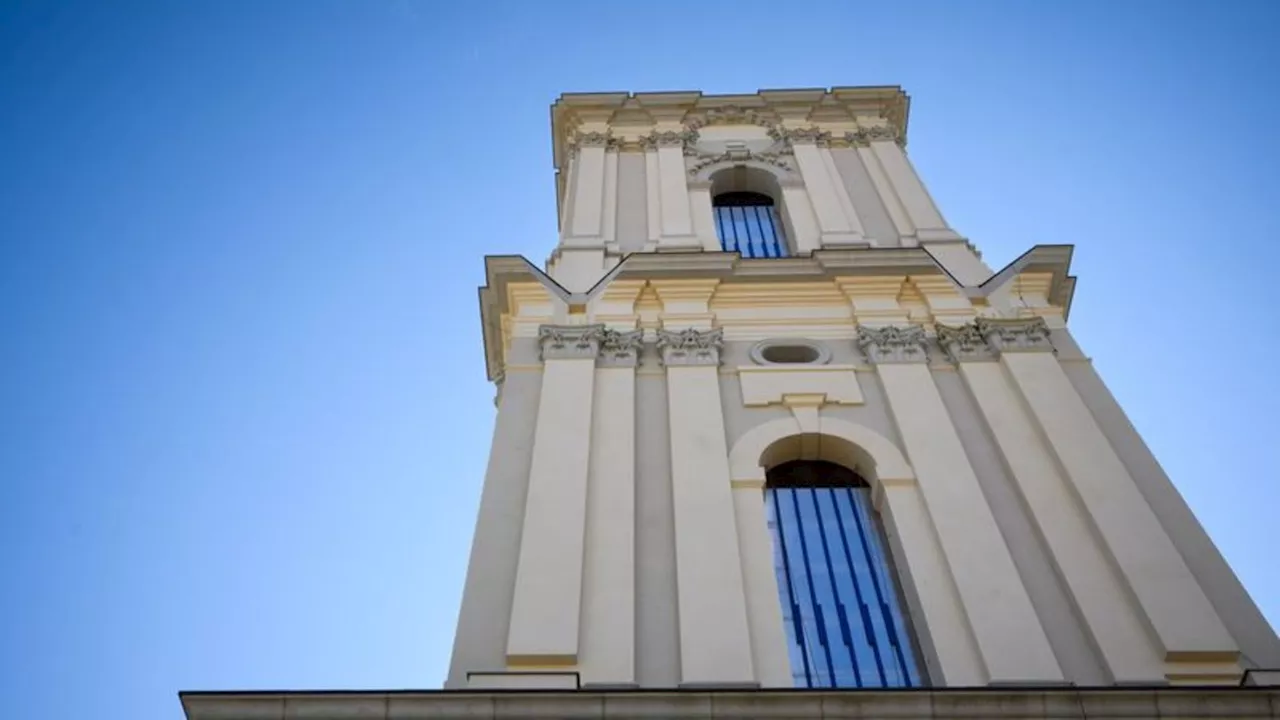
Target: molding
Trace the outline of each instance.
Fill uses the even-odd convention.
[[[923,327],[918,325],[890,325],[879,327],[858,326],[857,343],[869,361],[875,364],[902,363],[926,363],[928,359],[926,334]]]
[[[670,147],[681,147],[686,155],[696,154],[696,146],[699,136],[696,130],[687,129],[682,131],[673,130],[655,131],[646,136],[640,138],[641,146],[646,150]]]
[[[722,153],[705,153],[697,152],[689,157],[696,158],[688,164],[687,173],[690,177],[697,177],[705,170],[721,164],[733,166],[741,166],[753,161],[780,168],[788,173],[793,173],[797,172],[788,154],[777,152],[772,149],[760,152],[756,152],[749,149],[729,150]]]
[[[976,327],[992,350],[1000,353],[1015,352],[1035,352],[1040,351],[1057,352],[1051,341],[1049,329],[1042,317],[1029,318],[1009,319],[979,318],[975,321]]]
[[[719,107],[711,108],[700,113],[692,114],[686,123],[689,128],[695,130],[705,126],[728,125],[754,125],[769,128],[775,127],[778,121],[775,113],[765,113],[753,108],[745,108],[732,104],[728,104]]]
[[[615,141],[610,131],[600,132],[596,131],[588,132],[583,132],[579,131],[574,133],[569,142],[569,149],[570,157],[576,157],[580,148],[591,147],[603,147],[607,149],[614,145]]]
[[[600,323],[594,325],[540,325],[538,330],[539,354],[543,361],[563,359],[595,359],[599,353],[606,327]]]
[[[976,323],[967,323],[957,326],[950,326],[938,323],[934,326],[940,345],[952,363],[990,360],[995,359],[996,354],[989,344]]]
[[[287,717],[397,718],[466,717],[482,720],[510,716],[595,718],[612,717],[636,718],[708,718],[715,720],[774,717],[807,718],[836,717],[860,718],[891,717],[936,720],[960,717],[1011,720],[1028,718],[1130,717],[1135,718],[1177,717],[1182,718],[1208,717],[1259,718],[1274,717],[1280,704],[1280,688],[1263,686],[1223,687],[1179,687],[1175,686],[1119,687],[1008,686],[957,688],[936,687],[850,690],[762,690],[731,688],[703,689],[551,689],[531,684],[533,691],[427,690],[379,691],[374,690],[182,692],[178,695],[186,720],[283,720]]]
[[[643,344],[643,330],[635,330],[623,332],[606,328],[601,332],[599,366],[606,367],[636,367]]]
[[[716,367],[720,365],[724,331],[720,328],[702,331],[695,328],[688,328],[680,331],[659,330],[657,334],[657,346],[662,364],[667,367],[680,366],[711,366]]]

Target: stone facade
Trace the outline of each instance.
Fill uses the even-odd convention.
[[[667,93],[563,96],[552,109],[562,237],[545,271],[522,258],[488,257],[481,302],[487,372],[500,389],[497,418],[445,693],[183,696],[189,718],[513,716],[518,714],[596,717],[1006,717],[1093,716],[1274,717],[1279,707],[1274,690],[1205,689],[1240,685],[1246,671],[1280,667],[1280,643],[1070,336],[1066,325],[1074,286],[1068,247],[1036,247],[996,273],[940,214],[905,156],[906,96],[897,88],[851,88],[826,91],[770,91],[729,98]],[[827,460],[859,473],[868,483],[919,651],[925,688],[899,691],[795,693],[764,505],[766,471],[790,460]],[[711,218],[711,196],[727,174],[765,184],[783,210],[790,257],[756,261],[721,251]]]

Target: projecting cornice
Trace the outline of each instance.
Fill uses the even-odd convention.
[[[520,256],[486,256],[486,283],[479,292],[488,379],[497,381],[502,375],[505,350],[503,316],[512,312],[511,286],[542,286],[536,294],[559,307],[562,318],[580,311],[611,287],[633,285],[632,294],[647,283],[707,281],[718,294],[763,283],[773,288],[825,281],[838,284],[885,278],[899,284],[909,279],[917,288],[951,287],[961,295],[974,299],[983,298],[1003,286],[1022,287],[1041,295],[1065,317],[1069,311],[1076,278],[1069,274],[1072,246],[1036,246],[980,285],[967,286],[959,282],[924,248],[863,248],[817,251],[806,257],[774,259],[743,259],[736,253],[712,252],[684,253],[637,253],[627,256],[590,290],[577,293],[566,290],[534,264]]]

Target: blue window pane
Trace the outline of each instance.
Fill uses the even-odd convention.
[[[734,196],[723,204],[713,204],[717,232],[724,250],[730,252],[738,252],[745,258],[777,258],[786,256],[784,239],[776,210],[771,199],[766,196],[747,193],[729,193]]]
[[[799,687],[906,687],[920,685],[907,624],[897,596],[878,523],[871,508],[869,491],[863,486],[774,486],[766,490],[766,517],[773,542],[774,564],[795,684]]]

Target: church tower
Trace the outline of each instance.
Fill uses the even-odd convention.
[[[1037,246],[995,273],[935,205],[906,153],[909,98],[895,86],[711,96],[698,93],[568,94],[551,107],[561,240],[543,270],[521,257],[489,257],[481,302],[489,377],[498,385],[498,413],[447,688],[620,687],[854,688],[923,686],[1239,684],[1246,668],[1280,667],[1280,642],[1147,449],[1066,328],[1073,291],[1070,246]]]
[[[187,720],[288,720],[294,718],[874,718],[1280,718],[1280,641],[1167,477],[1066,327],[1074,289],[1070,246],[1036,246],[994,272],[934,203],[906,154],[909,97],[894,86],[710,96],[695,92],[564,94],[551,108],[560,238],[544,265],[516,256],[488,256],[480,299],[488,376],[497,386],[497,415],[449,670],[443,690],[180,693]]]

